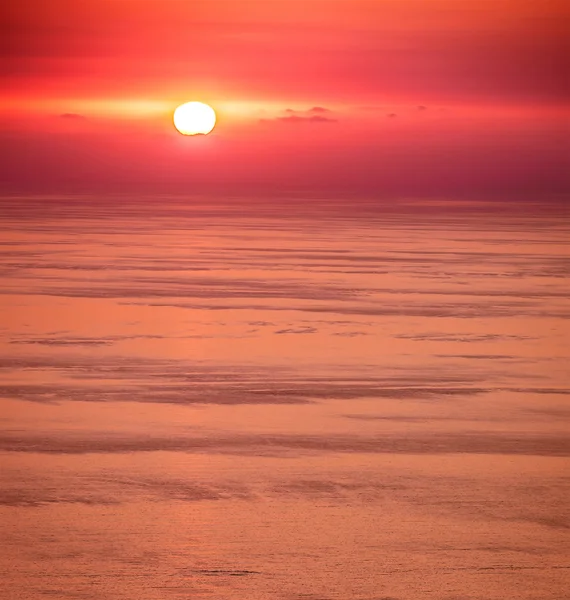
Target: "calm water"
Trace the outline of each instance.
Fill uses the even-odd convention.
[[[200,200],[56,199],[13,198],[0,201],[0,427],[0,506],[2,599],[9,600],[68,598],[110,600],[412,600],[562,600],[570,586],[569,354],[570,222],[561,211],[528,205],[393,204],[381,208],[301,201],[208,203]]]

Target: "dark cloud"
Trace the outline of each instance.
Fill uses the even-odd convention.
[[[487,195],[516,199],[537,197],[544,199],[553,194],[565,194],[568,189],[568,169],[560,149],[565,143],[563,129],[546,115],[535,120],[521,116],[516,128],[508,125],[513,120],[501,118],[454,120],[424,134],[418,127],[431,127],[431,119],[418,119],[407,128],[385,127],[380,139],[370,131],[353,131],[344,118],[334,114],[283,114],[274,115],[277,119],[291,117],[290,122],[268,118],[258,126],[258,136],[249,137],[247,143],[227,132],[216,140],[216,161],[207,153],[200,154],[190,163],[185,162],[184,155],[174,151],[169,131],[155,139],[146,128],[133,135],[109,130],[71,131],[62,124],[59,132],[35,131],[33,137],[22,131],[0,131],[0,146],[10,148],[0,163],[0,189],[9,192],[101,192],[119,191],[185,193],[189,190],[221,196],[231,191],[231,195],[282,196],[301,191],[334,197],[374,197],[380,200],[397,197],[483,197]],[[301,143],[294,133],[300,133],[318,136],[310,143]],[[323,139],[331,133],[329,126],[339,133],[338,144]],[[301,120],[312,117],[339,119],[338,123]],[[219,172],[219,162],[224,164],[223,178]],[[34,173],[30,176],[29,163],[34,163]],[[275,133],[281,138],[262,139]],[[398,122],[388,119],[383,116],[385,124]]]
[[[294,114],[289,116],[283,117],[278,117],[272,120],[277,122],[297,124],[300,123],[336,123],[339,121],[336,119],[327,117],[319,115],[303,116],[298,114]]]
[[[325,115],[332,112],[330,109],[319,106],[315,106],[307,110],[296,110],[291,108],[287,108],[283,112],[287,115],[270,119],[261,119],[260,122],[272,122],[295,123],[335,123],[339,120]]]
[[[60,115],[60,118],[68,120],[83,120],[87,118],[83,115],[76,113],[64,113]]]

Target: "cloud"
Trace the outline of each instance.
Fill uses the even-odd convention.
[[[70,120],[83,120],[87,118],[83,115],[76,113],[64,113],[58,116],[63,119]]]
[[[325,115],[333,112],[329,109],[321,106],[315,106],[307,110],[296,110],[291,108],[287,108],[283,111],[286,116],[279,116],[272,119],[260,119],[260,122],[273,122],[296,123],[334,123],[338,122],[338,119]]]
[[[58,133],[37,130],[32,137],[23,130],[0,132],[0,145],[11,148],[0,164],[0,189],[22,193],[134,191],[184,193],[189,189],[220,195],[230,191],[236,195],[273,195],[299,191],[355,198],[374,194],[377,198],[412,197],[483,197],[489,194],[530,198],[539,192],[541,198],[556,193],[563,194],[568,187],[567,169],[560,150],[564,143],[562,128],[542,118],[536,121],[492,118],[469,121],[450,116],[438,122],[428,118],[428,113],[416,113],[416,119],[404,119],[403,113],[393,122],[384,116],[393,108],[383,109],[368,125],[355,128],[339,113],[266,113],[266,124],[259,124],[254,135],[246,139],[224,130],[215,141],[216,153],[198,153],[190,163],[172,145],[170,129],[163,137],[152,138],[150,132],[122,135],[119,126],[109,131],[96,128],[87,132],[87,121],[61,120]],[[321,122],[314,117],[339,119],[339,123]],[[302,144],[295,134],[310,135]],[[274,121],[275,117],[291,117],[290,121]],[[335,143],[327,138],[333,133],[339,136]],[[220,160],[224,164],[223,177],[219,173]],[[33,174],[29,170],[30,162],[34,164]],[[68,129],[86,129],[79,133]]]
[[[293,123],[335,123],[339,121],[336,119],[330,118],[318,115],[308,116],[308,117],[297,115],[292,115],[285,117],[279,117],[273,120],[280,122]]]
[[[485,3],[485,8],[442,11],[434,28],[434,3],[411,1],[356,2],[352,0],[306,0],[300,13],[290,0],[251,3],[251,9],[234,15],[226,0],[191,3],[149,0],[137,5],[137,20],[132,20],[132,3],[128,0],[85,0],[77,3],[66,0],[23,0],[6,4],[7,16],[2,32],[6,48],[0,58],[0,70],[10,77],[14,86],[23,81],[31,87],[46,75],[70,84],[81,80],[81,89],[113,91],[134,94],[149,89],[149,84],[169,88],[167,94],[177,91],[187,76],[188,63],[185,51],[188,30],[193,32],[192,75],[226,81],[229,88],[250,90],[254,94],[269,90],[279,94],[297,94],[297,98],[360,96],[362,100],[389,94],[426,99],[437,98],[478,99],[482,97],[562,104],[568,97],[565,73],[567,7],[561,2],[523,3],[527,8],[513,8],[511,3]],[[334,5],[334,9],[323,10],[323,4]],[[78,60],[85,62],[83,68],[78,68]]]

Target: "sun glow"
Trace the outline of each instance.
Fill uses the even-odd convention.
[[[177,130],[184,135],[194,135],[201,134],[206,135],[212,131],[216,123],[216,113],[209,105],[199,102],[188,102],[177,107],[173,116],[174,124]]]

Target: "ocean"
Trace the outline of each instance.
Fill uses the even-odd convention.
[[[404,200],[385,202],[316,198],[226,199],[84,195],[73,197],[5,197],[0,200],[0,574],[3,600],[77,599],[94,600],[563,600],[570,590],[570,403],[570,222],[560,206],[519,202]]]

